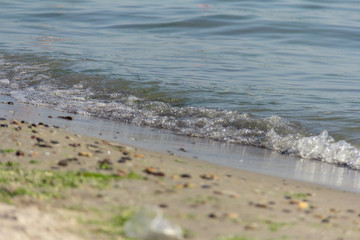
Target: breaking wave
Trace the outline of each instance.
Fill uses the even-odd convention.
[[[67,84],[60,85],[52,75],[48,64],[26,64],[15,61],[5,61],[0,55],[0,94],[9,95],[18,101],[29,104],[47,107],[61,111],[116,120],[132,124],[170,130],[177,134],[239,144],[244,144],[264,148],[307,159],[312,159],[346,166],[355,169],[360,169],[360,150],[343,140],[336,142],[325,130],[317,135],[312,135],[304,127],[297,123],[287,121],[279,116],[274,116],[266,118],[260,118],[248,113],[237,111],[191,107],[178,107],[159,101],[148,101],[130,94],[121,92],[105,93],[88,85],[85,75],[82,80],[74,79]]]

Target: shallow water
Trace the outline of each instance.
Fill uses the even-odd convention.
[[[107,0],[99,2],[92,0],[55,2],[34,0],[31,5],[19,0],[11,1],[5,0],[0,11],[0,94],[8,95],[19,101],[84,115],[110,119],[138,125],[170,130],[178,134],[270,149],[288,155],[345,165],[360,170],[360,121],[358,115],[360,104],[359,92],[360,88],[360,20],[358,16],[360,5],[358,1],[263,0],[259,1],[196,1],[190,0],[178,2],[149,1],[123,1]]]

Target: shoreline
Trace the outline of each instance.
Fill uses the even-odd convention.
[[[151,149],[152,151],[164,153],[171,153],[177,156],[193,158],[223,166],[277,177],[318,184],[336,189],[360,193],[360,171],[354,170],[349,168],[314,160],[302,159],[255,147],[213,141],[205,139],[176,135],[169,131],[125,124],[111,120],[101,119],[62,112],[42,107],[19,103],[10,97],[1,95],[0,98],[0,116],[4,116],[8,119],[23,119],[31,123],[45,122],[51,125],[58,126],[70,132],[117,142],[144,149]],[[59,116],[70,116],[72,120],[61,119]]]
[[[130,145],[77,134],[53,126],[46,122],[21,122],[22,119],[2,119],[0,123],[1,157],[1,201],[12,205],[1,204],[0,217],[4,223],[0,228],[0,232],[14,238],[35,239],[62,239],[66,235],[68,239],[128,239],[124,231],[125,225],[142,206],[150,205],[162,210],[167,220],[181,227],[185,239],[204,239],[224,240],[249,239],[357,239],[360,231],[360,207],[358,203],[360,196],[355,193],[332,189],[321,185],[276,177],[222,166],[201,160],[182,157],[175,154],[146,150]],[[36,227],[30,223],[36,221]],[[160,239],[178,239],[165,237]]]

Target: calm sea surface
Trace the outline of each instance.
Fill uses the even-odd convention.
[[[22,102],[44,106],[58,110],[116,120],[138,125],[167,129],[179,134],[260,147],[304,158],[345,165],[360,170],[360,2],[356,0],[257,0],[242,0],[122,1],[116,0],[36,1],[3,0],[0,9],[0,94],[9,95]]]

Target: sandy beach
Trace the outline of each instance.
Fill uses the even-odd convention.
[[[360,215],[359,194],[336,190],[319,185],[263,175],[224,167],[195,159],[183,158],[170,153],[158,153],[115,142],[71,133],[50,124],[53,118],[71,121],[71,117],[63,116],[49,116],[47,122],[29,123],[24,119],[0,119],[0,156],[0,201],[0,239],[130,239],[125,229],[127,224],[132,221],[142,207],[156,211],[161,210],[164,216],[172,225],[181,227],[183,239],[209,239],[220,240],[253,239],[360,239]],[[159,233],[155,239],[180,239],[182,238]],[[152,239],[151,235],[143,238]]]

